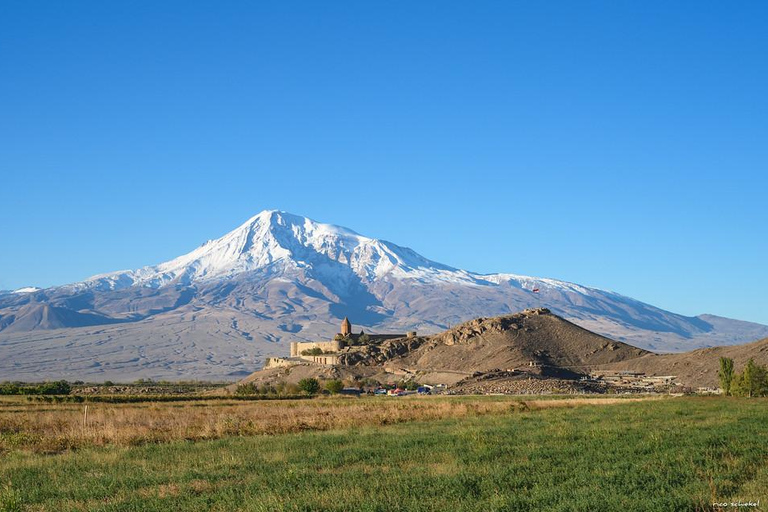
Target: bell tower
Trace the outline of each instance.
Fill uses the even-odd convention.
[[[341,324],[341,329],[340,333],[344,336],[349,336],[351,333],[351,324],[347,317],[345,317]]]

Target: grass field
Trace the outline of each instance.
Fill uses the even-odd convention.
[[[768,401],[713,398],[678,398],[642,401],[527,401],[527,406],[512,398],[477,397],[418,401],[396,399],[294,402],[293,407],[311,406],[313,415],[347,418],[336,427],[333,421],[312,428],[330,428],[282,434],[237,436],[223,433],[215,440],[154,442],[135,446],[116,441],[51,455],[20,447],[7,450],[0,461],[0,506],[8,510],[328,510],[406,510],[447,512],[457,510],[713,510],[712,502],[768,500]],[[264,413],[279,402],[235,404],[244,408],[264,406],[248,414]],[[403,410],[422,407],[432,412],[407,415]],[[30,411],[0,412],[0,419]],[[382,425],[389,414],[398,421]]]

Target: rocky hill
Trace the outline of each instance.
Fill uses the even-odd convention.
[[[588,372],[592,367],[630,360],[646,355],[650,352],[595,334],[551,313],[547,308],[524,310],[520,313],[490,318],[479,318],[459,325],[439,334],[414,340],[408,339],[390,341],[379,347],[371,347],[356,360],[354,351],[347,359],[351,364],[383,364],[416,372],[434,371],[485,372],[493,369],[536,368],[544,374],[565,376]]]
[[[340,364],[332,366],[298,362],[287,370],[283,368],[261,370],[248,377],[244,382],[273,383],[279,380],[294,382],[306,377],[358,379],[370,378],[383,383],[412,379],[420,382],[453,384],[481,374],[491,374],[503,380],[518,380],[522,374],[539,382],[551,379],[561,388],[564,380],[577,380],[592,369],[622,362],[629,362],[651,354],[647,351],[595,334],[553,314],[544,307],[501,317],[475,319],[435,335],[395,339],[369,345],[345,347],[338,354]],[[548,384],[544,383],[539,386],[546,389]]]

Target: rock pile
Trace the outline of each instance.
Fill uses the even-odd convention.
[[[455,394],[507,394],[511,395],[528,394],[571,394],[594,393],[604,393],[608,390],[605,385],[592,382],[550,378],[543,378],[537,375],[519,372],[501,371],[492,371],[464,379],[450,389]]]

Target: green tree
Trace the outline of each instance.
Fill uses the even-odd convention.
[[[747,363],[743,371],[735,376],[732,385],[732,394],[737,396],[756,397],[768,395],[768,370],[763,366],[757,365],[751,357]]]
[[[720,369],[718,373],[721,388],[726,396],[731,394],[731,387],[734,376],[734,363],[732,358],[720,357]]]
[[[320,389],[320,385],[318,380],[314,378],[306,378],[300,380],[298,384],[300,390],[305,392],[309,394],[316,394]]]
[[[71,387],[69,383],[64,380],[53,382],[47,382],[42,384],[37,387],[37,393],[43,395],[68,395],[71,391]]]
[[[330,393],[334,394],[338,394],[343,390],[344,386],[343,381],[335,379],[334,380],[330,380],[325,383],[325,387]]]

